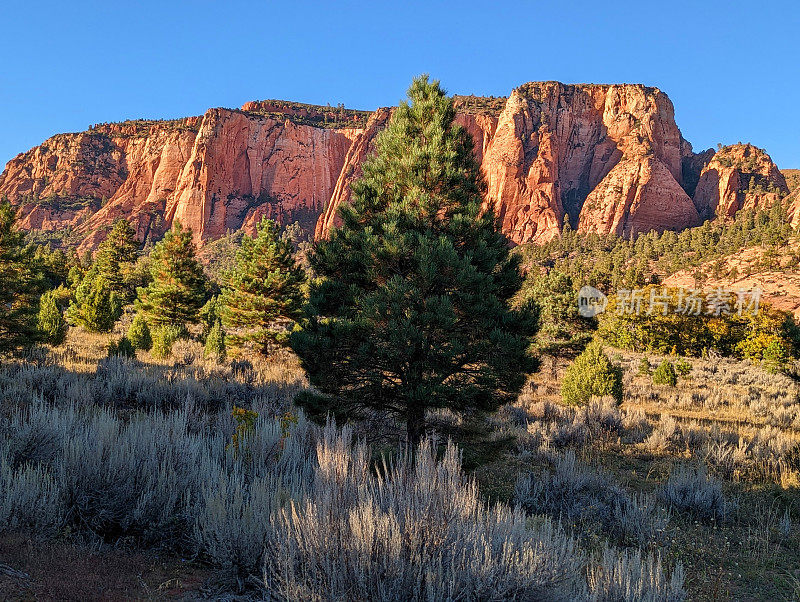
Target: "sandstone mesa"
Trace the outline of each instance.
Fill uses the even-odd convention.
[[[10,161],[0,176],[0,194],[16,205],[23,229],[68,233],[82,249],[94,249],[117,217],[129,218],[141,240],[159,238],[176,219],[192,229],[200,246],[241,228],[250,234],[263,215],[285,224],[298,222],[306,232],[321,238],[336,222],[337,208],[349,199],[351,185],[392,112],[388,107],[369,112],[280,101],[254,101],[238,109],[211,108],[202,116],[166,121],[137,121],[96,125],[85,132],[56,135]],[[630,236],[652,230],[680,230],[710,219],[728,219],[741,209],[768,207],[790,192],[782,174],[764,151],[746,143],[695,154],[675,123],[673,104],[661,90],[636,84],[605,85],[532,82],[514,89],[508,98],[455,97],[459,124],[471,133],[488,187],[486,203],[495,209],[507,237],[515,244],[544,242],[558,236],[565,220],[582,232]],[[798,222],[797,201],[792,197],[791,220]]]

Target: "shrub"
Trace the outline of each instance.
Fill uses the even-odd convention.
[[[113,543],[124,539],[148,546],[175,548],[210,560],[241,586],[256,575],[263,575],[267,599],[584,599],[589,591],[594,599],[607,599],[623,583],[633,591],[654,592],[653,585],[681,581],[679,568],[669,580],[657,564],[609,551],[600,563],[579,551],[574,541],[549,520],[530,521],[521,509],[484,503],[474,482],[464,476],[456,447],[448,444],[439,459],[430,440],[377,471],[371,467],[371,450],[364,444],[354,444],[350,429],[317,428],[302,420],[256,417],[239,442],[250,453],[235,453],[228,445],[234,427],[229,408],[202,418],[186,410],[137,412],[119,418],[112,409],[71,405],[60,408],[39,401],[14,412],[0,422],[0,531],[23,528],[39,535],[55,535],[61,527]]]
[[[692,364],[684,358],[679,358],[676,362],[674,367],[677,373],[682,377],[687,377],[691,373],[692,369]]]
[[[622,370],[619,366],[612,364],[603,351],[602,345],[597,341],[588,346],[567,370],[562,382],[561,392],[563,401],[568,404],[579,405],[587,404],[592,396],[611,396],[619,403],[622,399]]]
[[[659,494],[660,498],[672,509],[682,512],[686,512],[700,519],[721,521],[726,518],[729,506],[723,494],[720,481],[709,475],[705,467],[700,466],[692,468],[682,467],[673,471],[667,481],[662,487]]]
[[[578,523],[584,533],[595,524],[599,525],[605,533],[619,543],[643,546],[655,540],[666,525],[665,517],[657,512],[653,498],[645,495],[632,495],[614,482],[608,474],[583,466],[576,462],[574,451],[569,449],[565,455],[555,461],[553,471],[540,475],[530,475],[519,480],[516,486],[515,499],[530,514],[547,514],[556,519],[563,519],[573,524]]]
[[[678,564],[670,577],[667,577],[662,569],[660,558],[650,555],[643,557],[641,551],[618,553],[605,547],[601,561],[589,573],[590,600],[612,600],[622,602],[659,601],[676,602],[686,599],[686,593],[683,586],[684,574],[682,566]]]
[[[131,342],[128,338],[123,336],[120,340],[116,342],[112,341],[108,346],[108,357],[120,357],[135,358],[136,354],[135,349]]]
[[[766,371],[772,373],[784,372],[789,368],[790,360],[790,355],[785,345],[782,341],[775,339],[770,342],[763,351],[763,366]]]
[[[473,483],[464,479],[456,447],[448,445],[440,462],[430,441],[423,442],[413,457],[410,452],[375,475],[370,469],[367,449],[360,445],[350,452],[348,442],[329,430],[318,452],[319,464],[314,481],[314,494],[304,502],[279,511],[272,521],[266,561],[265,582],[271,599],[434,600],[463,599],[512,599],[535,595],[538,599],[567,598],[576,593],[582,561],[572,541],[548,521],[530,526],[523,512],[502,505],[486,506]]]
[[[204,355],[207,357],[212,357],[218,360],[224,360],[226,356],[226,334],[222,327],[220,319],[218,319],[207,335],[204,351]]]
[[[647,376],[651,374],[651,369],[649,361],[647,357],[642,357],[639,364],[638,373],[636,373],[640,376]]]
[[[40,307],[38,315],[38,329],[43,335],[46,342],[54,346],[59,346],[65,341],[68,329],[68,326],[57,303],[56,296],[54,291],[48,291],[42,295],[40,302]]]
[[[677,385],[677,377],[674,366],[669,360],[665,359],[660,364],[653,373],[652,379],[654,384],[673,386]]]
[[[29,530],[41,536],[48,536],[55,533],[65,520],[64,502],[60,485],[45,468],[27,463],[15,469],[0,453],[0,532],[22,529]]]
[[[154,332],[152,339],[152,345],[151,352],[154,357],[161,359],[165,359],[171,356],[174,343],[182,336],[182,329],[178,326],[168,325],[157,328]]]
[[[122,313],[121,301],[104,278],[90,271],[75,289],[75,299],[68,309],[67,315],[73,323],[82,326],[90,331],[99,332],[110,332]]]
[[[141,314],[136,314],[127,332],[127,336],[134,348],[146,351],[150,351],[153,345],[153,342],[149,326],[145,318]]]

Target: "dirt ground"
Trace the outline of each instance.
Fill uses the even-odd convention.
[[[115,549],[100,550],[59,542],[36,542],[19,535],[0,536],[0,599],[7,601],[83,601],[150,600],[194,600],[202,598],[201,590],[209,570],[177,557]]]

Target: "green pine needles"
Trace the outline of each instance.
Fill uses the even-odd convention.
[[[38,341],[41,335],[37,327],[37,317],[39,305],[39,295],[44,291],[45,282],[41,274],[33,267],[32,250],[24,245],[24,235],[16,228],[14,210],[7,201],[1,201],[0,206],[0,352],[20,350]]]
[[[137,292],[136,309],[143,315],[150,325],[163,326],[169,325],[182,327],[189,323],[198,323],[199,313],[206,301],[208,290],[208,284],[202,267],[195,257],[195,247],[190,229],[184,229],[177,220],[170,231],[155,245],[150,258],[150,267],[152,281],[146,288],[139,288]]]
[[[564,403],[572,405],[587,405],[592,397],[612,396],[619,404],[622,400],[623,392],[622,371],[621,367],[612,363],[604,352],[601,342],[593,341],[585,349],[567,369],[562,380],[561,392]]]
[[[317,391],[298,398],[309,414],[323,418],[330,413],[341,419],[372,413],[392,416],[405,423],[409,440],[418,441],[426,430],[426,411],[440,407],[456,411],[490,411],[514,399],[537,362],[528,352],[537,324],[531,304],[513,310],[509,302],[522,285],[517,259],[509,254],[508,243],[497,228],[495,215],[482,211],[484,184],[468,133],[455,123],[455,109],[439,83],[422,76],[414,80],[408,92],[409,102],[400,103],[386,130],[377,137],[375,154],[363,164],[363,177],[353,185],[352,202],[339,210],[342,223],[308,257],[317,278],[311,283],[309,317],[290,340]]]
[[[219,303],[221,316],[225,326],[230,331],[228,337],[232,343],[239,345],[248,341],[254,343],[258,350],[266,356],[275,345],[286,345],[291,327],[301,318],[304,299],[302,287],[305,281],[304,271],[295,261],[293,247],[289,239],[281,236],[279,228],[274,221],[264,218],[257,226],[255,237],[243,236],[240,248],[237,252],[233,269],[225,275],[225,288]]]
[[[40,300],[40,306],[38,316],[38,328],[46,342],[54,346],[59,346],[66,340],[68,325],[57,302],[56,293],[53,291],[47,291],[42,296]]]

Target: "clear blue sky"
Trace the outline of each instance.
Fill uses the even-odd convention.
[[[152,2],[75,2],[6,2],[0,16],[0,165],[57,132],[84,130],[92,123],[141,117],[166,118],[198,114],[213,106],[234,107],[252,99],[275,98],[368,109],[397,103],[414,75],[428,71],[452,93],[502,96],[525,81],[556,80],[567,82],[640,82],[662,88],[674,102],[679,127],[696,150],[741,140],[766,148],[781,167],[800,167],[800,8],[795,0],[631,2],[472,2],[289,2]]]

